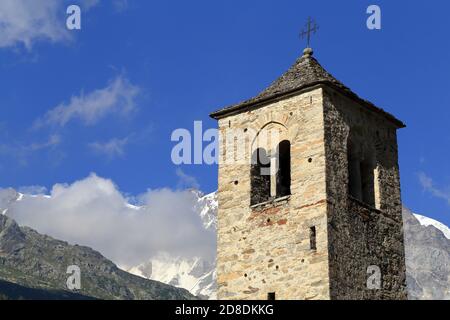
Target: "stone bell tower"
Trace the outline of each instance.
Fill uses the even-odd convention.
[[[313,56],[313,50],[308,48],[289,70],[256,97],[212,113],[211,117],[218,120],[220,140],[218,235],[218,253],[217,268],[220,299],[406,299],[404,246],[396,131],[405,125],[393,116],[358,96],[327,72]]]

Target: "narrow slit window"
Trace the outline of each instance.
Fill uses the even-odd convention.
[[[361,182],[362,196],[362,200],[367,204],[374,207],[375,205],[375,196],[374,179],[375,181],[374,172],[374,166],[370,160],[368,160],[361,162]]]
[[[278,146],[278,151],[277,149],[278,157],[278,170],[276,178],[276,193],[277,197],[281,197],[286,196],[291,194],[291,151],[290,153],[291,145],[288,140],[283,140]]]
[[[310,249],[313,250],[317,250],[316,235],[316,227],[314,226],[312,227],[310,227]]]
[[[348,184],[349,194],[356,199],[362,201],[362,197],[361,174],[361,166],[359,156],[355,146],[350,139],[348,145]]]
[[[254,153],[252,157],[251,174],[251,205],[254,205],[268,201],[270,197],[270,160],[265,149],[259,147]]]

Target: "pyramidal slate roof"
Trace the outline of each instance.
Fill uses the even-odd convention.
[[[213,119],[219,119],[230,114],[234,114],[246,111],[266,103],[281,99],[285,96],[289,95],[301,90],[321,84],[327,85],[332,87],[344,94],[356,100],[372,110],[376,112],[380,113],[399,127],[405,127],[403,123],[392,115],[377,107],[370,102],[361,98],[342,83],[325,70],[313,56],[313,52],[311,48],[306,48],[303,55],[292,65],[290,69],[268,87],[255,97],[237,104],[226,107],[210,114]]]

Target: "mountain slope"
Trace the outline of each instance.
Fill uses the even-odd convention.
[[[82,295],[102,299],[193,299],[194,297],[185,290],[176,288],[159,282],[144,279],[130,274],[120,269],[110,261],[105,258],[99,253],[89,248],[69,244],[38,233],[30,228],[18,226],[16,222],[5,215],[0,215],[0,279],[24,287],[52,291],[67,291],[66,282],[70,274],[66,274],[67,266],[76,265],[81,269],[81,290],[75,293]]]
[[[61,290],[51,290],[31,288],[23,286],[13,283],[1,280],[0,281],[0,300],[90,300],[94,299],[94,298],[81,295],[81,294],[74,293]]]
[[[405,241],[405,252],[407,272],[407,277],[408,297],[412,300],[425,300],[429,299],[442,300],[450,300],[450,240],[443,233],[447,228],[443,225],[431,219],[419,215],[415,215],[409,210],[404,208],[403,213]],[[434,225],[440,226],[443,230],[438,229]]]
[[[205,298],[215,298],[216,285],[215,278],[215,261],[201,257],[197,257],[185,258],[177,256],[171,256],[163,252],[158,255],[141,264],[134,267],[123,267],[122,269],[140,277],[161,282],[181,288],[188,289],[193,295]],[[194,210],[199,214],[205,229],[215,232],[216,228],[217,197],[215,193],[205,195],[199,191],[192,189],[191,192],[196,202]],[[49,195],[38,195],[22,194],[10,188],[8,189],[0,189],[0,214],[13,215],[15,205],[23,201],[51,199]],[[137,212],[145,210],[145,206],[136,206],[125,202],[125,207],[130,208]]]

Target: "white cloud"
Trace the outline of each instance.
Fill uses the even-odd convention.
[[[419,180],[423,188],[435,197],[445,200],[446,200],[449,205],[450,205],[450,191],[448,190],[443,190],[435,186],[433,180],[423,172],[419,172],[418,175]]]
[[[72,33],[66,29],[66,21],[67,17],[66,10],[69,5],[74,4],[81,5],[82,14],[99,5],[101,0],[82,0],[78,1],[66,0],[0,0],[0,48],[13,47],[21,45],[30,50],[35,42],[41,41],[60,42],[66,42],[72,39]],[[111,2],[109,0],[104,3],[112,4],[113,9],[119,12],[124,11],[128,6],[128,0],[115,0]]]
[[[184,191],[173,191],[168,189],[150,190],[137,197],[139,204],[145,206],[140,209],[127,205],[127,200],[111,180],[103,179],[94,174],[70,185],[58,184],[53,187],[50,193],[51,198],[39,197],[26,197],[15,203],[7,213],[22,225],[27,225],[42,233],[74,243],[92,247],[123,267],[130,267],[146,261],[161,252],[166,252],[172,255],[190,258],[196,256],[213,257],[215,252],[215,233],[204,229],[199,213],[195,210],[196,199],[192,192]]]
[[[128,79],[118,75],[115,79],[111,80],[107,86],[101,89],[95,90],[86,94],[82,92],[79,96],[72,96],[69,103],[62,103],[52,109],[42,118],[38,119],[33,127],[38,128],[45,125],[64,126],[70,121],[74,119],[78,119],[87,125],[91,125],[95,124],[100,120],[110,114],[117,113],[123,116],[130,114],[136,107],[136,99],[140,92],[139,88],[131,84]]]
[[[130,137],[127,137],[122,139],[114,138],[106,142],[93,142],[88,145],[95,153],[106,156],[111,159],[123,156],[125,152],[125,148],[130,141]]]
[[[30,49],[34,41],[41,40],[46,40],[54,42],[69,40],[70,35],[65,27],[64,13],[65,13],[63,2],[59,0],[0,0],[0,47],[7,47],[14,46],[21,44]]]

